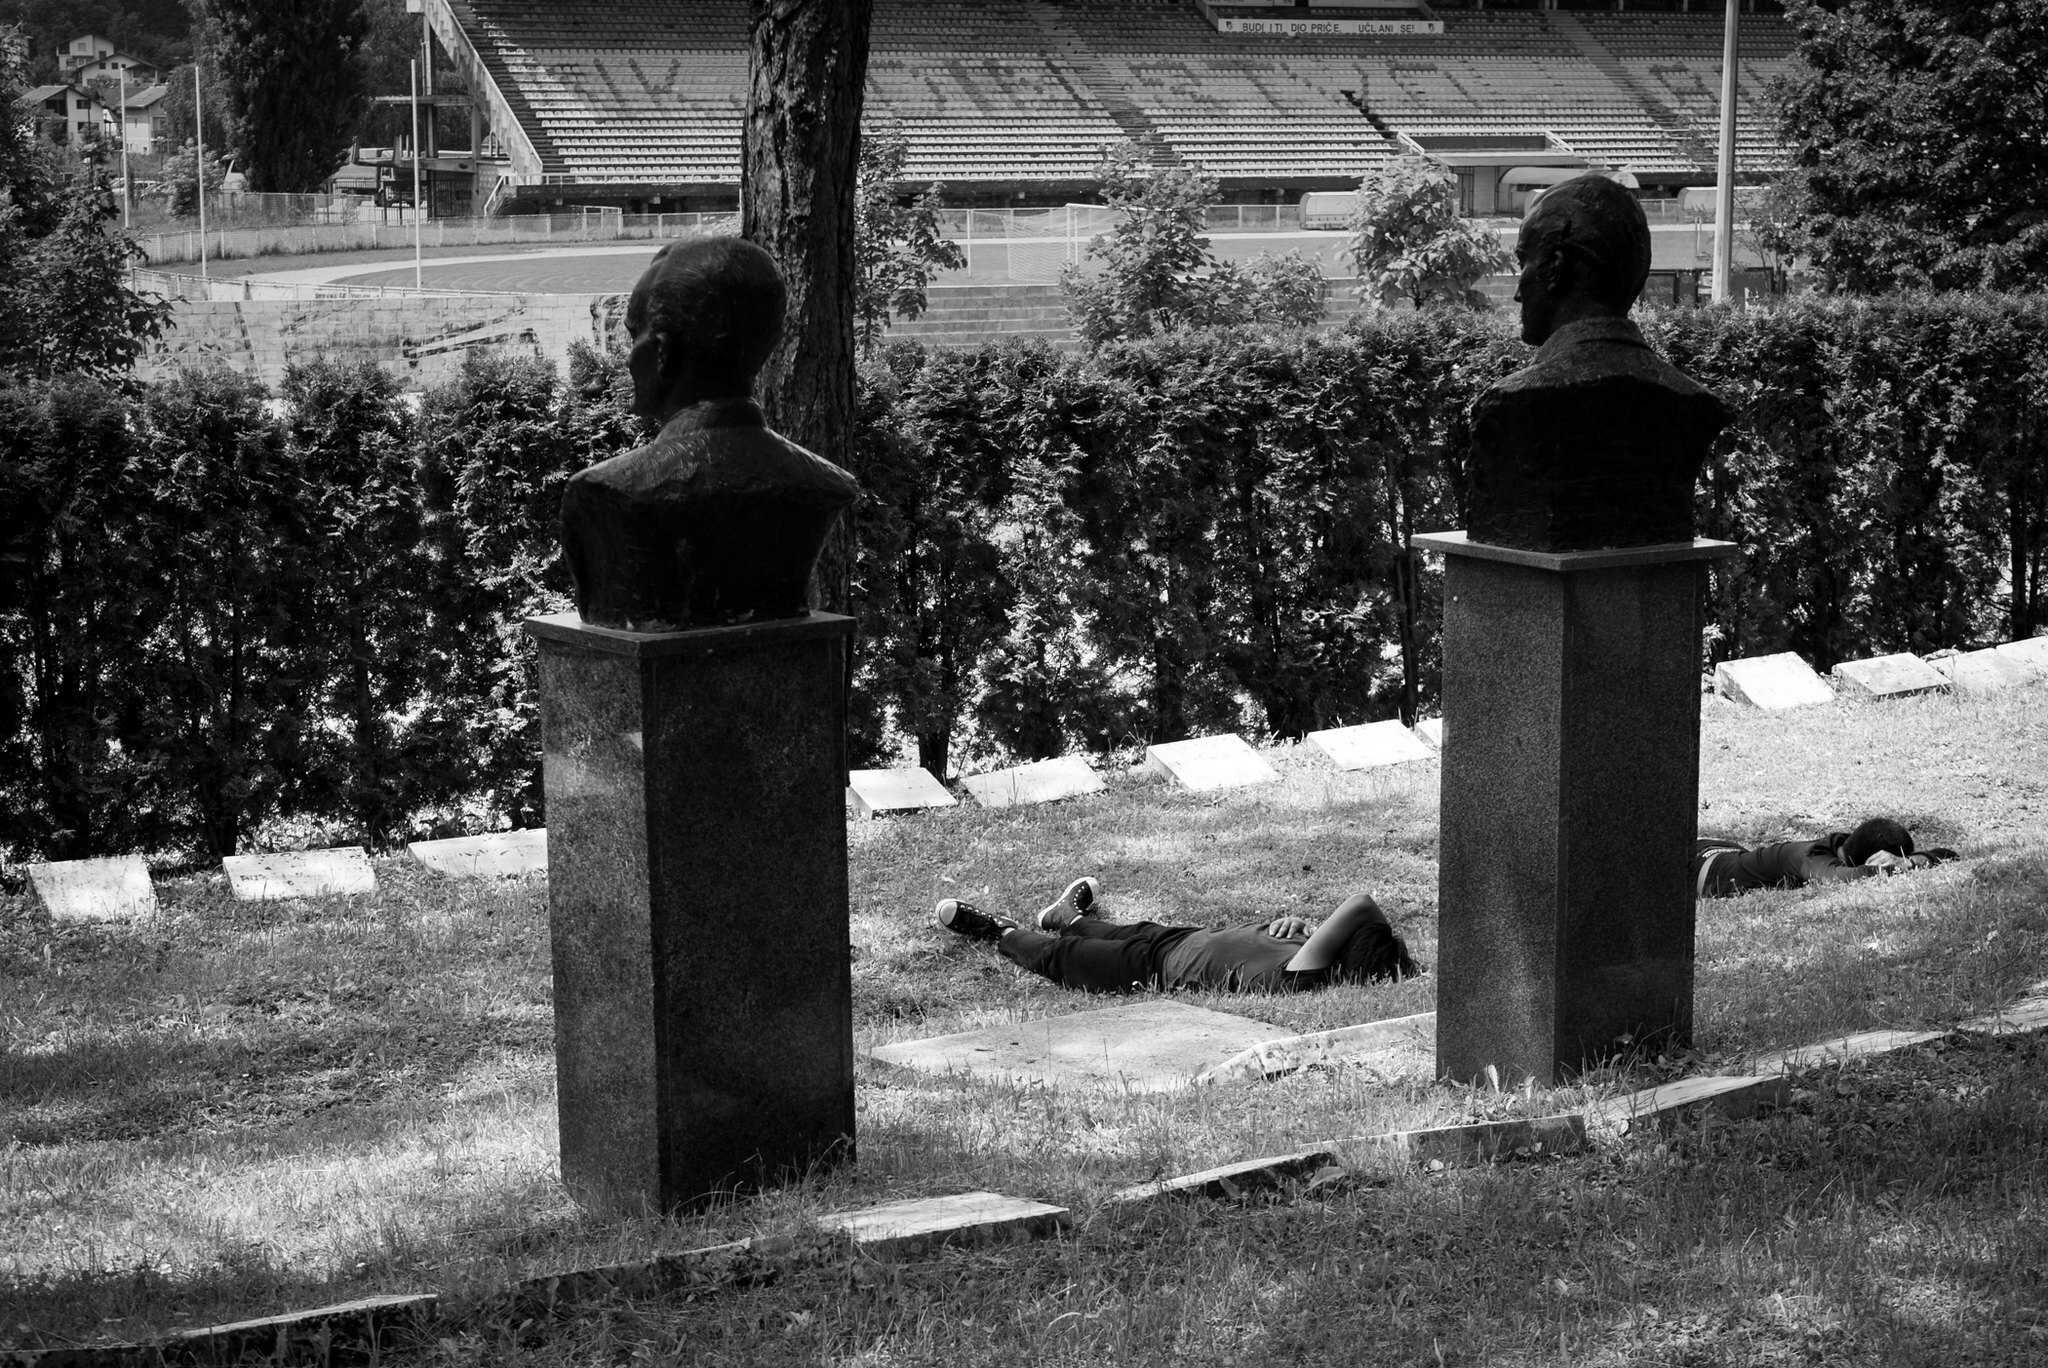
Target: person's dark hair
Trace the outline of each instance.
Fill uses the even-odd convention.
[[[1842,858],[1846,865],[1861,865],[1873,854],[1881,850],[1903,858],[1915,853],[1911,834],[1898,822],[1889,818],[1870,818],[1857,826],[1843,845]]]
[[[1403,939],[1382,919],[1367,922],[1356,929],[1341,948],[1336,961],[1338,978],[1343,981],[1361,983],[1382,980],[1398,980],[1418,976],[1422,971],[1410,954]]]
[[[1644,211],[1634,195],[1623,185],[1602,175],[1591,174],[1564,181],[1545,193],[1523,227],[1523,247],[1532,255],[1555,251],[1570,255],[1587,294],[1604,305],[1626,312],[1640,295],[1646,283],[1652,260],[1651,236]]]
[[[642,285],[630,295],[625,322],[632,333],[663,333],[708,387],[726,396],[751,395],[755,377],[781,339],[786,305],[785,285],[773,257],[760,247],[737,237],[713,237],[669,243],[657,252]]]

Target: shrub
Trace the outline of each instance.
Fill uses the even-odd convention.
[[[388,380],[374,372],[314,364],[293,371],[279,422],[259,386],[221,370],[189,372],[128,392],[77,376],[0,387],[0,498],[22,514],[0,525],[0,676],[0,837],[14,850],[69,856],[176,845],[229,854],[279,816],[342,823],[375,842],[438,829],[542,822],[532,656],[519,621],[569,604],[555,539],[561,484],[572,471],[639,441],[615,354],[582,351],[564,385],[544,362],[476,354],[411,417]],[[867,491],[856,511],[854,756],[874,764],[909,737],[927,768],[1106,749],[1232,727],[1280,735],[1426,710],[1437,690],[1440,574],[1406,550],[1413,533],[1461,526],[1470,400],[1527,356],[1505,319],[1451,310],[1368,314],[1331,333],[1253,327],[1172,333],[1071,355],[1034,341],[947,352],[891,343],[864,365],[854,465]],[[2048,303],[2036,297],[1901,296],[1865,303],[1809,299],[1768,310],[1651,312],[1642,320],[1655,346],[1729,399],[1736,414],[1699,486],[1699,529],[1747,548],[1710,580],[1709,633],[1717,657],[1799,650],[1823,668],[1847,657],[2022,637],[2043,620],[2048,484],[2038,395],[2048,383]]]

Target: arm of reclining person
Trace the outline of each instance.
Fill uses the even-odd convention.
[[[1291,914],[1268,920],[1264,920],[1249,924],[1261,927],[1271,936],[1277,939],[1306,941],[1316,925],[1307,918]]]
[[[1810,843],[1803,850],[1795,849],[1788,851],[1786,884],[1796,887],[1803,883],[1847,881],[1871,876],[1879,872],[1877,867],[1869,865],[1849,865],[1840,858],[1840,841],[1832,836],[1827,841]]]

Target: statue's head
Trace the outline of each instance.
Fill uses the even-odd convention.
[[[1604,176],[1589,174],[1561,183],[1544,194],[1521,226],[1515,255],[1522,268],[1516,299],[1521,306],[1523,341],[1540,345],[1563,323],[1586,317],[1625,317],[1645,285],[1651,262],[1651,239],[1644,211],[1630,190]]]
[[[624,322],[631,340],[629,368],[634,382],[634,412],[661,421],[692,404],[715,399],[751,397],[755,378],[781,338],[786,298],[782,277],[771,255],[739,237],[717,237],[670,243],[659,250],[630,295]]]

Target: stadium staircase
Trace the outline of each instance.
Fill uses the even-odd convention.
[[[1158,168],[1179,164],[1180,159],[1145,112],[1131,99],[1105,61],[1068,28],[1052,4],[1032,4],[1030,14],[1051,47],[1066,64],[1070,80],[1080,94],[1092,98],[1113,119],[1128,140],[1142,149],[1146,161]]]
[[[1695,125],[1636,78],[1574,13],[1554,10],[1547,15],[1551,24],[1574,43],[1603,74],[1638,100],[1673,141],[1682,157],[1702,165],[1712,165],[1715,160],[1718,135],[1711,143],[1702,139]]]

